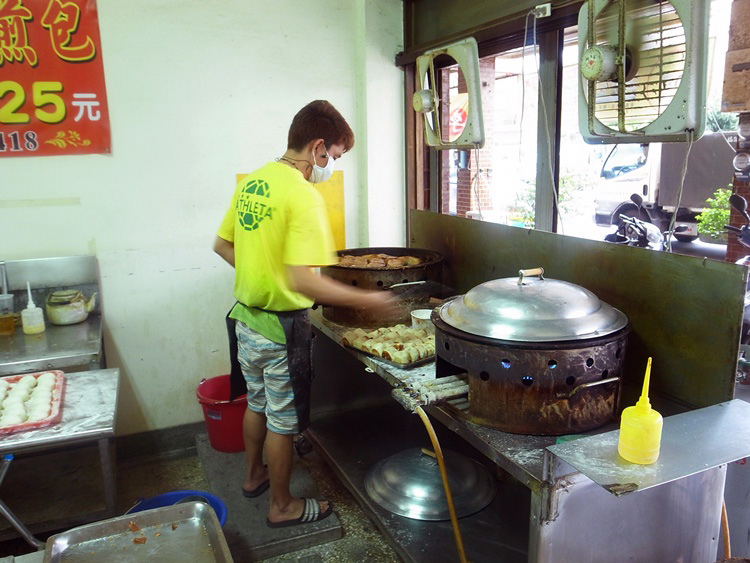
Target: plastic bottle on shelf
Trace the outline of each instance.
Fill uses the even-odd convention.
[[[43,312],[41,308],[35,306],[33,301],[29,283],[27,280],[28,304],[26,309],[22,310],[21,316],[22,318],[22,325],[24,334],[31,335],[41,333],[45,331],[45,326]]]
[[[618,448],[619,453],[625,460],[639,464],[651,464],[659,458],[663,421],[661,414],[652,409],[648,397],[651,366],[652,359],[649,357],[641,396],[635,406],[628,407],[622,412]]]

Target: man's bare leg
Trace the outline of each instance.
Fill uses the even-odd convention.
[[[243,435],[247,464],[247,471],[243,486],[244,491],[251,491],[255,489],[269,478],[268,471],[263,462],[263,447],[267,432],[266,427],[266,418],[264,414],[254,412],[247,408],[243,418]]]
[[[294,435],[283,435],[268,431],[266,441],[266,453],[271,484],[270,489],[270,506],[267,518],[272,522],[280,522],[286,520],[292,520],[301,516],[304,509],[303,499],[293,498],[289,489],[292,469],[294,448],[293,443]],[[320,501],[321,511],[327,510],[329,504],[326,500]]]

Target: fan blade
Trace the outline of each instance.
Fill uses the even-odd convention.
[[[596,44],[618,45],[618,12],[617,3],[612,3],[601,11],[596,21],[596,35],[597,39]]]

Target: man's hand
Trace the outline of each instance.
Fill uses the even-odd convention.
[[[403,306],[400,301],[392,292],[379,290],[381,291],[363,291],[362,299],[362,303],[358,308],[364,309],[377,314],[377,316],[390,317],[398,315],[401,311]]]
[[[286,266],[291,289],[308,297],[319,303],[332,306],[348,307],[380,312],[384,315],[396,315],[399,311],[399,301],[393,293],[382,290],[372,291],[355,288],[314,272],[310,266]]]

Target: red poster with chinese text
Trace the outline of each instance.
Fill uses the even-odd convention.
[[[98,20],[95,0],[0,0],[0,156],[38,156],[72,154],[111,153],[111,139]]]

